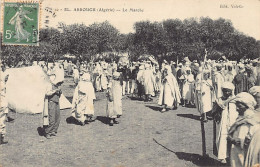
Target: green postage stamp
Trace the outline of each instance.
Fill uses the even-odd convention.
[[[24,1],[18,2],[20,1],[14,2],[7,1],[3,3],[3,26],[2,39],[3,37],[2,43],[5,45],[38,45],[39,37],[39,11],[40,7],[38,2],[34,2],[32,1],[28,2]]]

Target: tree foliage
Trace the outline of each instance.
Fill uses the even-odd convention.
[[[136,60],[140,55],[147,54],[152,55],[160,61],[163,59],[170,60],[180,60],[187,55],[191,60],[196,59],[203,60],[206,48],[208,51],[208,57],[212,59],[217,59],[223,55],[232,60],[238,60],[242,58],[248,58],[252,59],[260,57],[260,42],[255,39],[237,31],[233,26],[231,21],[221,18],[216,20],[206,17],[199,18],[201,19],[193,18],[186,19],[182,21],[178,19],[170,19],[159,22],[141,21],[134,24],[135,33],[122,34],[113,26],[107,21],[100,23],[94,23],[88,26],[81,24],[66,25],[61,23],[58,29],[50,28],[40,30],[40,39],[38,47],[10,46],[1,46],[1,58],[8,64],[14,65],[19,61],[31,62],[35,60],[42,60],[53,61],[61,58],[65,54],[71,54],[76,56],[80,60],[93,61],[95,55],[99,54],[114,53],[116,56],[123,52],[128,54],[132,60]]]

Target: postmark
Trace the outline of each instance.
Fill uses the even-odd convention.
[[[2,5],[3,5],[3,16],[2,21],[3,19],[2,35],[2,44],[5,45],[38,45],[39,37],[39,26],[40,18],[39,20],[40,10],[40,6],[39,2],[29,1],[17,1],[13,2],[9,1],[5,1]]]

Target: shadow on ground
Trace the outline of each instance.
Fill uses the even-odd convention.
[[[107,125],[108,125],[110,121],[108,117],[102,116],[97,116],[96,119],[97,120]]]
[[[222,164],[218,161],[208,156],[203,156],[198,154],[190,153],[180,152],[176,152],[159,143],[159,142],[154,139],[153,140],[154,142],[162,147],[168,151],[174,153],[178,158],[178,159],[186,161],[189,161],[198,166],[225,166]]]
[[[147,107],[155,111],[156,111],[160,112],[162,109],[163,108],[159,106],[145,105]]]
[[[134,101],[143,101],[143,98],[133,96],[129,96],[127,97]]]
[[[39,136],[44,136],[45,131],[43,127],[38,127],[37,129]]]
[[[187,104],[184,106],[187,108],[196,108],[196,106],[195,105]]]
[[[200,116],[191,114],[177,114],[177,116],[186,118],[190,118],[191,119],[200,121]]]
[[[66,120],[67,124],[71,124],[80,125],[79,121],[77,120],[72,116],[68,117]]]

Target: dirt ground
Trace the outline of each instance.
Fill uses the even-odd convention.
[[[198,166],[216,166],[220,165],[212,154],[212,124],[212,120],[205,124],[206,133],[207,151],[210,157],[202,158],[201,133],[201,129],[198,111],[194,108],[188,108],[180,107],[176,110],[171,110],[165,113],[161,113],[155,97],[153,102],[146,102],[140,101],[134,98],[124,97],[123,102],[123,115],[119,120],[119,124],[112,127],[107,124],[106,113],[106,101],[105,94],[100,92],[96,94],[97,98],[95,102],[95,111],[96,121],[84,126],[80,126],[68,121],[71,114],[69,109],[61,111],[61,121],[57,137],[50,139],[46,139],[39,133],[42,125],[41,114],[33,115],[10,113],[10,117],[15,118],[15,123],[7,123],[7,135],[8,145],[0,145],[0,166],[7,167],[19,166],[20,167],[47,167],[52,166],[69,167],[73,166],[108,167],[156,167],[167,166],[171,167]],[[62,87],[63,94],[71,101],[74,89],[73,83],[71,78],[67,78]]]

